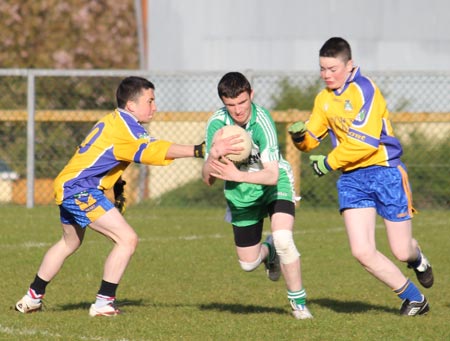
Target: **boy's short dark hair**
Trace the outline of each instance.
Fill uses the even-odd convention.
[[[223,76],[219,82],[218,87],[218,94],[221,99],[224,97],[229,98],[234,98],[238,97],[241,93],[246,92],[249,94],[251,93],[252,89],[250,84],[246,77],[241,73],[237,72],[229,72]]]
[[[148,80],[144,78],[135,76],[131,76],[122,80],[117,89],[116,94],[116,99],[118,108],[124,109],[128,101],[136,99],[140,94],[143,89],[155,89],[154,84]]]
[[[321,48],[319,52],[319,57],[330,57],[335,58],[340,57],[345,63],[352,59],[351,48],[349,44],[345,39],[338,37],[333,37],[328,39]]]

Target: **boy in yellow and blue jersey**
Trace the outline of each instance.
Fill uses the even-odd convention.
[[[337,183],[340,211],[343,216],[352,254],[366,270],[394,291],[403,300],[399,314],[411,316],[426,314],[429,310],[428,301],[411,280],[406,278],[395,264],[376,249],[375,236],[376,214],[380,215],[384,220],[390,247],[394,256],[400,261],[407,262],[409,267],[413,268],[420,283],[426,288],[432,287],[434,279],[431,266],[413,237],[411,219],[413,215],[412,198],[406,169],[400,159],[402,152],[401,144],[394,135],[384,97],[373,81],[362,75],[359,68],[353,65],[350,46],[346,40],[335,36],[324,43],[319,53],[320,75],[327,86],[316,97],[310,118],[306,123],[296,122],[289,129],[294,144],[301,151],[308,152],[317,147],[326,136],[330,136],[333,148],[328,155],[310,155],[311,165],[316,175],[320,177],[334,170],[343,171]]]
[[[128,77],[122,80],[116,91],[116,97],[118,108],[98,121],[84,140],[77,148],[72,158],[55,179],[54,184],[55,201],[59,207],[63,233],[62,238],[47,251],[37,273],[26,294],[15,306],[17,312],[28,313],[40,310],[47,285],[55,277],[62,267],[65,260],[79,248],[83,240],[87,226],[112,240],[115,244],[105,263],[102,281],[94,304],[90,306],[89,316],[113,316],[120,313],[115,304],[116,291],[120,280],[138,244],[138,238],[135,232],[120,213],[106,197],[104,191],[118,184],[123,187],[121,176],[123,172],[132,162],[150,165],[169,165],[174,159],[189,157],[203,157],[203,145],[182,145],[157,139],[151,136],[142,124],[149,123],[156,111],[154,85],[143,77]]]

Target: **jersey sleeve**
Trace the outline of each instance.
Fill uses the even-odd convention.
[[[311,115],[306,123],[307,132],[303,141],[299,143],[294,143],[296,147],[300,150],[304,152],[308,152],[317,147],[320,143],[328,134],[329,127],[326,115],[323,109],[324,104],[321,98],[322,96],[320,93],[315,99],[314,106]]]
[[[280,157],[279,147],[276,129],[273,121],[271,117],[269,112],[265,109],[261,107],[256,107],[257,113],[256,127],[255,127],[252,138],[254,142],[258,147],[260,155],[260,159],[262,163],[274,161],[279,161]]]
[[[122,119],[117,122],[116,133],[110,138],[114,139],[114,155],[120,161],[140,163],[150,165],[162,165],[162,166],[170,164],[173,160],[166,160],[167,151],[172,143],[168,141],[160,140],[150,136],[145,128],[140,125],[129,117],[122,115]]]

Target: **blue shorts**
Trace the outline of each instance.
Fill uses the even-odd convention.
[[[92,189],[74,195],[68,198],[64,199],[61,205],[59,205],[60,211],[60,219],[63,224],[79,225],[80,227],[84,228],[96,220],[115,206],[109,201],[102,191],[97,189]]]
[[[344,209],[374,207],[380,216],[390,221],[402,221],[411,219],[413,215],[412,198],[411,192],[406,171],[403,165],[396,167],[390,167],[374,166],[355,170],[341,175],[337,183],[340,209],[341,213]]]

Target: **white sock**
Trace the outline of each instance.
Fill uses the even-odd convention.
[[[105,306],[114,302],[115,301],[115,297],[106,296],[98,294],[97,294],[96,298],[95,307],[97,308],[101,308]]]

